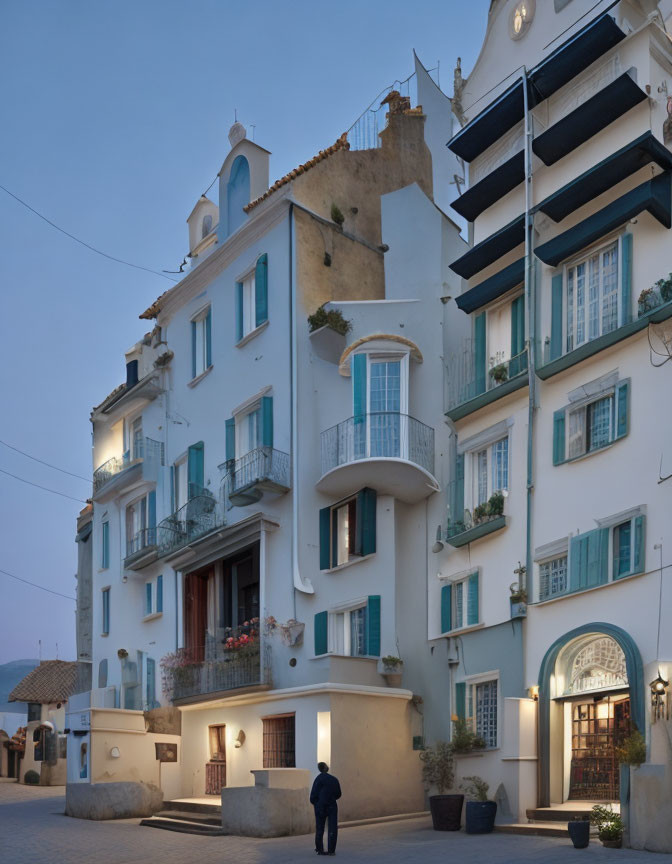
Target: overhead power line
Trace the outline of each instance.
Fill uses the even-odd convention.
[[[25,479],[2,469],[0,469],[0,473],[4,474],[29,485],[60,496],[77,502],[86,504],[88,502],[84,499],[80,499],[66,494],[56,490],[51,489]]]
[[[0,444],[22,455],[39,463],[68,475],[82,480],[88,483],[91,483],[91,478],[84,477],[75,473],[68,471],[36,457],[4,441],[0,440]]]
[[[111,255],[100,250],[77,237],[59,226],[27,203],[0,183],[0,189],[56,230],[93,252],[113,261],[139,270],[157,275],[172,282],[177,281],[159,271],[129,262]]]
[[[25,584],[64,598],[76,602],[76,598],[48,588],[17,576],[5,570],[0,568],[0,572],[7,576]]]

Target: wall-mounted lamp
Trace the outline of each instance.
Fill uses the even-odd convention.
[[[245,732],[241,729],[238,734],[234,740],[234,746],[236,749],[240,748],[244,744],[246,737]]]
[[[669,719],[669,713],[667,703],[666,694],[670,682],[663,679],[659,671],[657,677],[650,683],[652,719],[652,723],[661,718]]]
[[[436,554],[443,550],[444,545],[441,539],[442,533],[442,529],[440,524],[437,528],[436,537],[436,541],[432,548],[432,552]]]
[[[534,685],[528,688],[529,698],[536,702],[538,701],[539,697],[539,685]]]

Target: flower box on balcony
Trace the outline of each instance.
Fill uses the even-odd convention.
[[[503,515],[487,519],[469,528],[456,524],[449,526],[446,538],[446,542],[455,548],[459,548],[501,529],[506,526],[506,517]]]

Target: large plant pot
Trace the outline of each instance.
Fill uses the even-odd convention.
[[[434,830],[445,831],[459,831],[461,826],[461,818],[464,796],[460,794],[452,794],[448,795],[438,795],[430,796],[429,800],[433,826]]]
[[[466,805],[466,812],[465,827],[466,833],[473,834],[478,834],[489,833],[493,831],[497,808],[496,802],[490,801],[468,801]]]
[[[589,845],[590,827],[590,821],[586,819],[587,820],[577,820],[568,822],[568,832],[575,848],[585,848]]]

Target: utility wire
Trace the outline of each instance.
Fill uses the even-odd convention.
[[[9,577],[23,583],[47,592],[76,602],[76,598],[61,593],[32,582],[17,576],[5,570],[0,568],[0,572]]]
[[[145,272],[152,273],[170,281],[174,282],[178,281],[158,271],[140,265],[134,264],[106,253],[89,244],[62,228],[32,207],[0,183],[0,188],[7,194],[55,229],[88,249],[108,259]]]
[[[58,467],[36,457],[11,445],[4,441],[0,440],[0,444],[22,455],[39,463],[73,477],[84,480],[84,481],[90,483],[92,478],[87,478],[77,474]]]
[[[61,496],[80,503],[87,503],[86,500],[73,497],[59,491],[51,489],[25,479],[2,469],[0,469],[0,473],[4,474],[27,484],[32,486]]]

